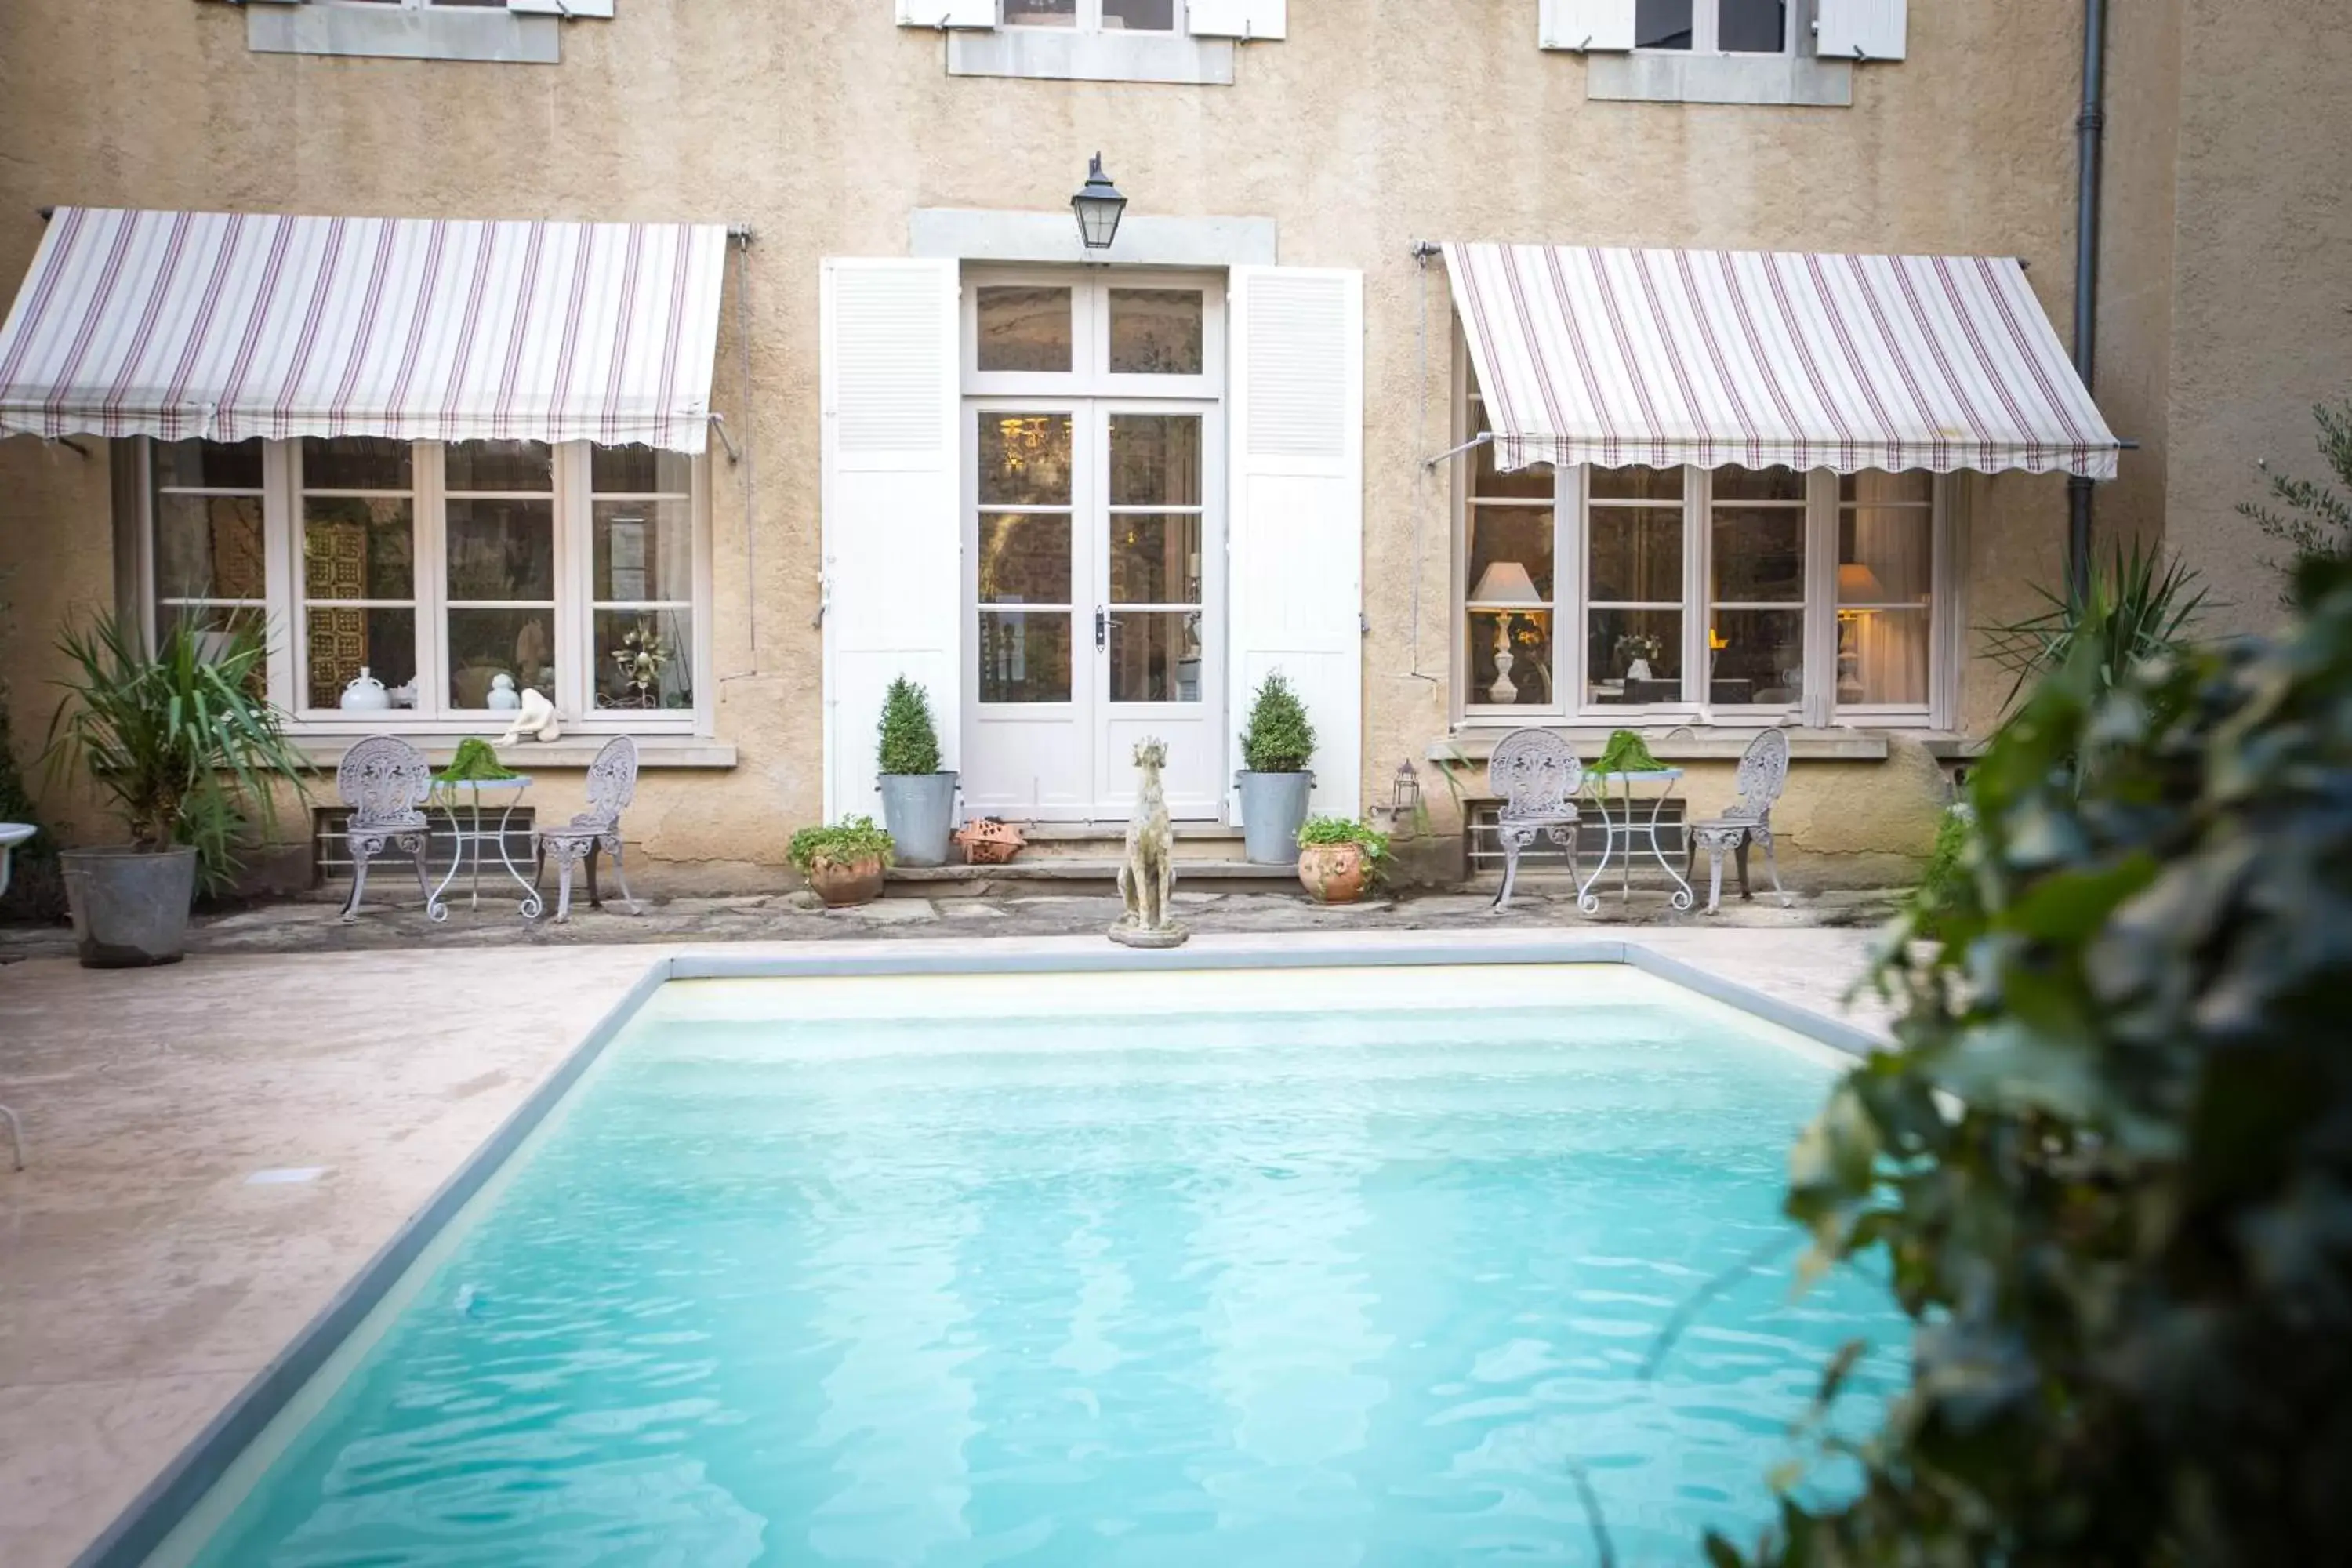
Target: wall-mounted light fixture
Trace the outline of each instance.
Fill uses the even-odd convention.
[[[1105,171],[1099,152],[1091,160],[1088,175],[1082,188],[1073,196],[1071,204],[1078,224],[1084,246],[1090,250],[1105,250],[1113,245],[1128,200],[1117,189]]]

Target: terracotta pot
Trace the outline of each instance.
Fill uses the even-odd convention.
[[[1353,844],[1301,846],[1298,860],[1299,880],[1308,894],[1324,904],[1350,904],[1361,897],[1368,881],[1367,868],[1362,847]]]
[[[807,874],[810,886],[829,907],[847,907],[871,901],[881,894],[885,880],[883,862],[878,855],[854,861],[841,862],[816,861]]]

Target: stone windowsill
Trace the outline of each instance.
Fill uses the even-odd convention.
[[[1850,107],[1853,101],[1853,62],[1802,56],[1755,56],[1640,53],[1588,55],[1588,99],[1601,100],[1803,107]]]
[[[305,4],[246,5],[248,49],[257,52],[458,61],[554,64],[560,61],[559,19],[552,16],[515,15],[502,10],[422,8],[338,3],[334,0],[313,0]]]
[[[641,769],[730,769],[737,765],[737,750],[732,742],[703,737],[663,735],[636,737]],[[585,769],[613,736],[608,733],[569,733],[554,742],[524,742],[500,750],[500,760],[517,772]],[[314,765],[331,769],[363,734],[312,734],[291,736],[296,750]],[[447,764],[463,736],[452,734],[409,734],[401,737],[417,747],[436,767]]]
[[[1426,753],[1431,762],[1486,761],[1500,740],[1517,728],[1541,727],[1566,739],[1583,756],[1598,756],[1612,731],[1609,728],[1580,725],[1498,725],[1458,728],[1449,740],[1432,742]],[[1715,726],[1696,731],[1669,735],[1638,728],[1654,756],[1665,763],[1738,760],[1761,727]],[[1889,741],[1885,733],[1849,729],[1790,729],[1787,731],[1793,762],[1882,762],[1889,755]]]
[[[1033,79],[1215,85],[1233,84],[1234,47],[1231,41],[1171,34],[1091,32],[1033,27],[1007,27],[988,31],[950,31],[947,37],[948,73],[952,76],[1011,78]]]

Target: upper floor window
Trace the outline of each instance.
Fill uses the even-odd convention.
[[[1008,26],[1031,26],[1097,31],[1174,33],[1179,26],[1178,0],[1003,0],[1003,23]]]
[[[1786,54],[1791,48],[1790,6],[1785,0],[1636,0],[1636,48],[1712,54]]]

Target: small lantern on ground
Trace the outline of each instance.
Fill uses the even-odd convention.
[[[1086,183],[1071,200],[1085,247],[1090,250],[1104,250],[1112,247],[1128,201],[1117,189],[1104,170],[1101,153],[1094,154]]]
[[[1400,834],[1411,834],[1419,821],[1422,800],[1421,790],[1413,763],[1408,758],[1401,762],[1392,783],[1392,796],[1390,809],[1393,831]]]

